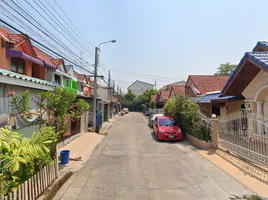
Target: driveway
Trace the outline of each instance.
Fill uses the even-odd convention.
[[[238,196],[252,193],[251,191],[210,162],[204,158],[192,148],[186,145],[185,142],[158,142],[152,134],[152,130],[147,125],[148,121],[141,113],[131,113],[118,118],[118,120],[111,128],[108,135],[95,151],[89,160],[75,178],[61,199],[118,200],[172,200],[176,199],[183,200],[194,200],[198,199],[223,200],[229,199],[234,195]]]

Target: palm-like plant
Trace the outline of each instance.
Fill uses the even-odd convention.
[[[30,162],[36,159],[44,157],[50,151],[49,146],[52,143],[56,141],[52,138],[51,139],[51,134],[47,134],[47,132],[53,132],[52,127],[42,128],[38,133],[34,132],[31,138],[23,138],[16,132],[10,131],[8,127],[0,129],[0,161],[2,168],[10,171],[11,172],[15,172],[19,170],[21,164],[25,164]]]

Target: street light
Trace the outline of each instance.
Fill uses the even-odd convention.
[[[95,133],[96,129],[96,111],[97,113],[96,107],[97,91],[97,70],[99,62],[99,58],[98,53],[99,55],[100,46],[107,43],[114,43],[117,41],[115,40],[109,40],[111,41],[107,41],[99,44],[98,47],[95,47],[95,58],[94,75],[94,88],[93,105],[93,129]]]

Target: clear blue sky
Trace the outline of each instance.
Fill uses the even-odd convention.
[[[104,64],[107,68],[101,67],[101,71],[106,74],[108,68],[115,68],[128,71],[170,78],[170,80],[156,80],[158,87],[167,83],[173,82],[177,80],[187,79],[188,75],[193,74],[213,74],[221,63],[230,62],[236,64],[238,63],[246,51],[251,51],[257,42],[261,40],[268,40],[268,27],[266,23],[268,16],[267,8],[268,4],[268,0],[189,0],[185,1],[177,0],[94,0],[78,0],[74,1],[60,0],[56,0],[62,7],[79,29],[90,42],[94,46],[101,42],[112,39],[116,39],[118,43],[103,45],[100,57],[100,62]],[[112,79],[116,79],[122,87],[128,86],[133,81],[137,79],[154,83],[153,78],[145,78],[125,75],[118,73],[112,71]],[[48,0],[53,4],[53,0]]]

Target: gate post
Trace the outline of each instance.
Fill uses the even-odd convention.
[[[212,118],[211,121],[211,135],[212,147],[215,149],[219,148],[218,147],[219,131],[219,123],[217,118]]]

